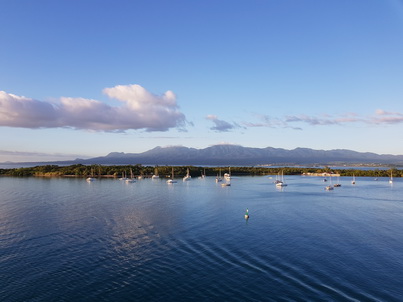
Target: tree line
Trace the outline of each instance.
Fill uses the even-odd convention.
[[[46,165],[22,168],[0,169],[0,175],[7,176],[31,176],[54,177],[86,177],[90,176],[97,177],[115,177],[130,176],[130,171],[136,176],[150,177],[157,172],[160,177],[167,177],[171,176],[173,167],[175,176],[180,177],[186,175],[188,169],[192,177],[198,177],[205,173],[206,176],[215,176],[221,173],[222,175],[229,172],[229,167],[210,167],[188,166],[144,166],[140,164],[132,165],[111,165],[113,166],[76,164],[68,166]],[[282,171],[285,175],[300,175],[304,173],[334,173],[343,176],[350,176],[354,175],[358,177],[364,176],[369,177],[389,177],[392,172],[394,177],[403,177],[403,170],[399,170],[395,168],[385,170],[377,169],[366,170],[356,169],[333,169],[329,167],[318,168],[314,167],[309,168],[301,167],[230,167],[232,175],[239,176],[249,176],[276,175]]]

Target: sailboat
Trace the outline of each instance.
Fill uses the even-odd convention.
[[[122,177],[118,179],[121,180],[126,180],[127,179],[125,170],[123,173],[122,171]]]
[[[224,174],[224,179],[228,181],[231,179],[231,170],[229,166],[229,172]]]
[[[281,172],[281,177],[278,179],[277,179],[275,183],[276,187],[282,187],[287,186],[287,185],[284,180],[283,169]]]
[[[159,178],[158,169],[159,168],[155,168],[154,173],[152,176],[152,179],[158,179]]]
[[[216,183],[221,182],[222,181],[221,174],[221,169],[219,169],[219,173],[216,178]]]
[[[354,185],[356,183],[355,180],[355,175],[353,173],[353,179],[351,183],[352,184]]]
[[[127,183],[134,183],[135,181],[132,169],[130,169],[130,178],[126,178],[125,181]]]
[[[203,172],[199,178],[204,179],[206,175],[205,170],[205,168]]]
[[[88,182],[91,182],[95,180],[94,176],[94,172],[92,168],[91,169],[91,176],[86,178],[87,183]]]
[[[334,190],[334,187],[332,185],[332,178],[330,175],[330,184],[324,188],[326,189],[324,190],[329,190],[327,191],[331,190]]]
[[[391,173],[389,181],[390,184],[393,184],[393,179],[392,170]]]
[[[177,183],[176,179],[175,181],[174,178],[174,170],[172,166],[172,178],[167,180],[167,183],[170,184]]]
[[[276,185],[280,183],[282,183],[281,178],[281,172],[278,172],[276,176],[276,181],[275,179],[274,184],[276,184]]]
[[[187,174],[183,177],[183,181],[187,181],[191,180],[191,177],[189,172],[189,168],[187,168]]]
[[[339,176],[337,176],[337,183],[333,185],[335,186],[333,187],[340,187],[341,185],[339,181]]]

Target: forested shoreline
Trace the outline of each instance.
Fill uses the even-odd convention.
[[[68,166],[46,165],[22,168],[0,169],[0,175],[5,176],[16,176],[21,177],[26,176],[49,177],[87,177],[89,176],[103,178],[117,178],[123,175],[130,175],[131,170],[135,176],[149,177],[157,173],[161,177],[170,177],[173,168],[177,177],[181,177],[185,175],[188,168],[192,177],[198,177],[205,173],[206,176],[215,176],[221,171],[222,175],[230,170],[228,166],[218,167],[182,166],[144,166],[139,164],[133,165],[87,165],[78,164]],[[312,173],[327,173],[338,174],[342,177],[355,175],[357,177],[389,177],[392,172],[394,177],[402,177],[403,171],[395,168],[389,169],[343,169],[328,167],[321,168],[315,167],[285,167],[231,167],[231,174],[235,176],[252,176],[275,175],[282,171],[286,175],[299,175]]]

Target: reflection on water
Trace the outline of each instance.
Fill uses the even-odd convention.
[[[88,183],[83,179],[0,178],[0,257],[1,281],[0,296],[7,301],[56,300],[75,301],[144,300],[247,300],[251,301],[308,300],[368,300],[399,301],[403,294],[400,282],[403,265],[403,183],[398,178],[391,187],[386,179],[356,178],[356,185],[352,186],[349,179],[339,179],[342,186],[331,191],[324,191],[325,184],[320,178],[311,177],[287,176],[287,187],[278,189],[268,177],[233,177],[230,187],[223,187],[210,177],[167,185],[164,179],[145,179],[132,183],[106,179]],[[244,219],[245,208],[249,209],[250,219]]]

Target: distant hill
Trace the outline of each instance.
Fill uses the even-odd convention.
[[[38,163],[36,165],[45,164],[59,164],[67,165],[80,163],[85,164],[117,165],[124,164],[161,165],[232,165],[240,166],[263,165],[346,165],[360,164],[403,165],[403,155],[381,155],[373,153],[365,153],[342,149],[332,150],[317,150],[306,148],[298,148],[291,150],[270,147],[264,148],[256,148],[244,147],[236,145],[216,145],[203,149],[199,149],[175,146],[173,147],[157,147],[142,153],[131,153],[113,152],[105,156],[88,159],[77,159],[73,161]],[[36,163],[28,163],[32,165]]]
[[[235,145],[216,145],[203,149],[199,149],[175,146],[176,147],[158,147],[142,153],[121,153],[115,152],[111,153],[106,156],[83,160],[75,160],[85,164],[121,164],[166,165],[238,165],[294,164],[300,165],[319,164],[391,164],[397,165],[403,164],[403,155],[381,155],[373,153],[365,153],[342,149],[325,151],[326,150],[315,150],[307,148],[298,148],[291,150],[270,147],[264,148],[252,148]]]

